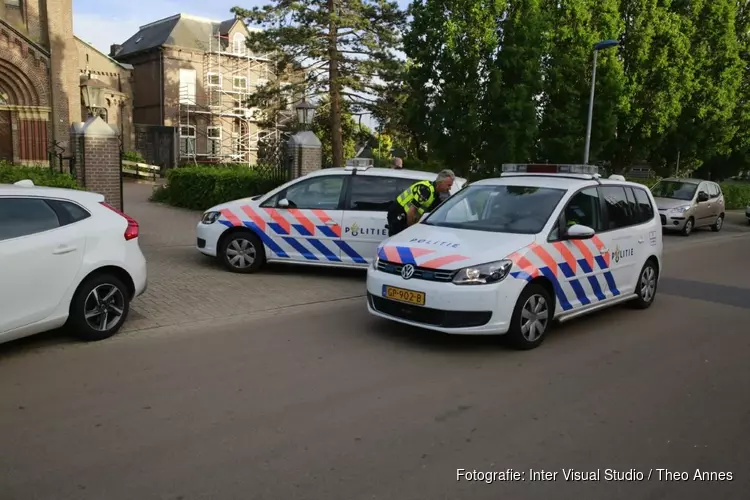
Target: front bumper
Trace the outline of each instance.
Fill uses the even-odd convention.
[[[684,213],[671,212],[667,210],[659,211],[660,220],[663,229],[670,230],[682,230],[686,223],[689,218],[689,216]]]
[[[378,271],[370,267],[367,274],[367,306],[370,314],[401,323],[450,334],[503,334],[507,332],[517,299],[527,282],[509,277],[498,284],[462,286],[449,283],[416,279],[404,280],[401,276]],[[390,286],[425,293],[425,306],[407,304],[384,297],[384,286]]]
[[[211,224],[206,224],[199,222],[196,227],[196,246],[197,250],[206,255],[214,257],[218,256],[218,243],[221,236],[227,228],[227,227],[218,222]]]

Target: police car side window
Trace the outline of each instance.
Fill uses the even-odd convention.
[[[638,223],[644,223],[653,219],[654,215],[654,210],[649,198],[645,190],[640,188],[631,188],[633,190],[638,208],[638,212],[635,213],[638,217]]]
[[[578,224],[590,227],[596,231],[602,230],[600,204],[600,200],[598,192],[595,187],[591,187],[582,190],[571,197],[562,213],[563,222],[567,228],[574,224]],[[559,222],[550,234],[550,240],[555,241],[560,239]]]
[[[607,230],[613,230],[630,226],[637,223],[637,218],[628,202],[628,198],[624,186],[604,186],[600,188],[604,199],[607,212],[608,224]]]
[[[344,180],[344,176],[320,176],[302,180],[292,185],[272,197],[261,205],[264,207],[278,207],[278,202],[285,198],[289,203],[289,208],[306,209],[326,209],[331,210],[338,209]]]
[[[351,177],[349,202],[346,208],[347,210],[364,211],[372,211],[387,212],[397,196],[410,187],[415,181],[414,179],[380,176],[355,175]]]
[[[0,198],[0,241],[40,233],[60,227],[60,221],[55,211],[44,200],[29,198]]]

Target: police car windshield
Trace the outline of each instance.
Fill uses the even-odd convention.
[[[519,234],[535,234],[541,231],[567,190],[561,189],[538,187],[501,185],[497,186],[487,185],[474,185],[462,190],[444,203],[425,220],[424,224],[442,227]]]
[[[660,181],[650,189],[654,197],[681,200],[687,201],[692,200],[698,186],[694,183],[690,183],[675,181]]]

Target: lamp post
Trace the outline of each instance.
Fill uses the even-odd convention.
[[[316,106],[303,100],[302,102],[298,104],[295,108],[297,115],[298,122],[301,124],[303,129],[307,129],[311,125],[313,121],[316,109]]]
[[[586,132],[584,158],[583,163],[588,165],[592,122],[594,98],[596,77],[597,57],[598,51],[618,46],[620,45],[620,41],[616,40],[606,40],[595,43],[593,47],[593,65],[591,87],[588,111],[587,127]]]

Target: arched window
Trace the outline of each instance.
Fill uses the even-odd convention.
[[[242,55],[242,56],[246,55],[247,46],[246,45],[246,39],[244,35],[240,33],[235,33],[233,37],[233,53],[238,55]]]

